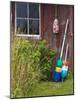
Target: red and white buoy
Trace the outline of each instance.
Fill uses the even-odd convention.
[[[61,80],[64,81],[67,76],[68,72],[69,61],[67,61],[68,48],[69,47],[68,43],[66,49],[65,60],[63,62],[62,71],[61,76]]]

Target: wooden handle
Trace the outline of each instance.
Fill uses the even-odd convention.
[[[66,26],[65,27],[65,31],[63,41],[61,51],[60,58],[62,58],[64,46],[65,41],[67,32],[68,24],[69,20],[67,18]]]

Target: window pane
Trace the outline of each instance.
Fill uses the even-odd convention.
[[[29,34],[34,35],[39,35],[39,20],[30,20],[29,23]]]
[[[16,11],[17,17],[22,17],[23,18],[27,17],[27,3],[19,2],[17,2],[16,5]]]
[[[39,4],[31,4],[33,3],[29,4],[29,17],[32,18],[39,18]]]
[[[27,20],[23,19],[17,19],[17,33],[20,34],[27,34]]]

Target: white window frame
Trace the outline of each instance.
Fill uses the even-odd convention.
[[[18,36],[31,37],[38,39],[40,39],[41,33],[41,8],[40,10],[41,6],[39,3],[39,18],[32,18],[26,17],[28,18],[19,18],[21,17],[18,18],[16,15],[16,2],[15,5],[15,35]],[[29,34],[29,23],[28,21],[27,24],[27,30],[28,34],[18,34],[16,33],[17,27],[17,21],[16,20],[18,19],[28,19],[29,22],[29,18],[30,19],[35,20],[39,20],[39,34],[37,35],[33,35]],[[28,15],[26,16],[29,16],[29,9],[28,4],[30,4],[26,2],[27,4]]]

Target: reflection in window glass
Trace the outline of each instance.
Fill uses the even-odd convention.
[[[17,1],[16,6],[17,17],[22,17],[23,18],[27,17],[27,3],[18,2]]]
[[[39,20],[30,20],[29,23],[29,34],[34,35],[38,35],[39,33]]]
[[[34,4],[30,3],[29,6],[29,17],[32,18],[39,18],[39,5],[38,4]]]
[[[27,34],[27,20],[23,19],[17,19],[17,33],[20,34]]]
[[[16,5],[16,26],[17,30],[16,28],[17,34],[24,34],[35,35],[39,35],[39,4],[33,3],[27,3],[21,2],[17,2]]]

